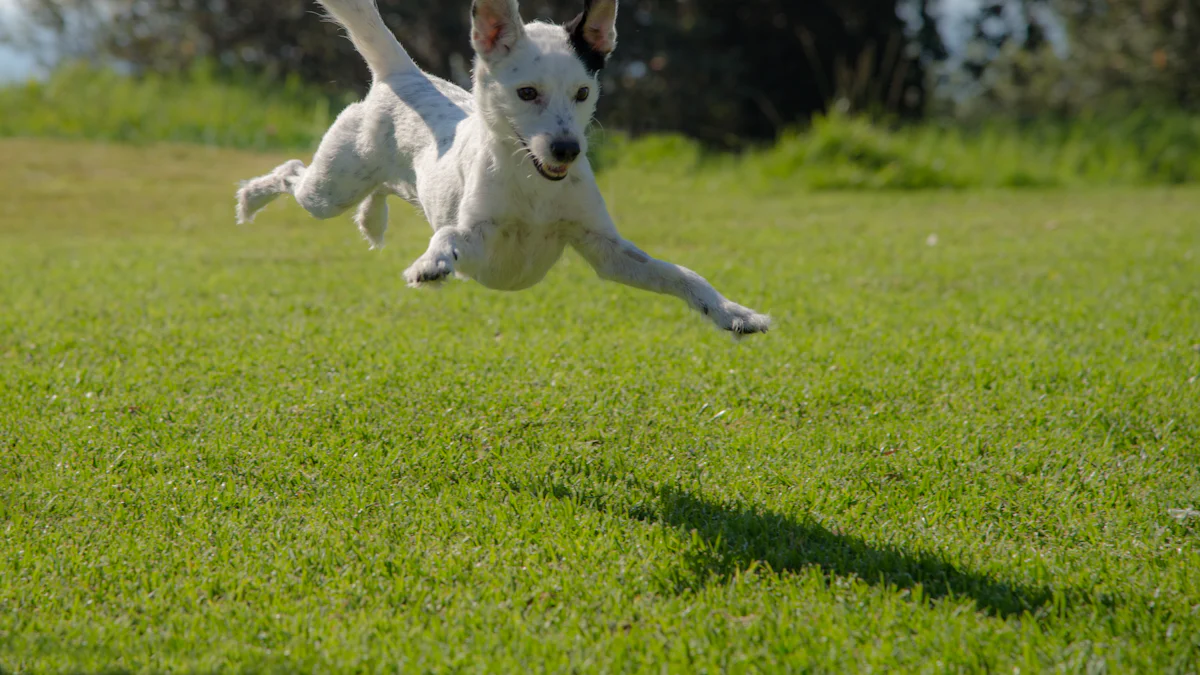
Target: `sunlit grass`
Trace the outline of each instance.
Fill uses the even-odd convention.
[[[1200,665],[1200,380],[1200,193],[1193,189],[764,195],[729,191],[719,178],[613,167],[601,181],[619,224],[643,249],[703,272],[730,297],[775,315],[774,331],[736,344],[676,301],[602,283],[572,254],[534,290],[508,295],[457,281],[439,293],[406,290],[399,273],[424,249],[429,229],[409,207],[396,203],[388,248],[371,253],[347,220],[316,222],[290,203],[273,206],[251,227],[233,225],[233,184],[285,158],[188,146],[145,148],[11,139],[0,143],[0,303],[0,668],[7,672],[775,672],[936,671],[1195,672]]]

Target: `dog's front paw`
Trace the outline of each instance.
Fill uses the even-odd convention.
[[[771,323],[770,317],[732,302],[727,301],[715,308],[709,308],[708,314],[717,326],[732,333],[736,337],[758,333],[764,333],[769,330]]]
[[[441,257],[430,257],[422,256],[403,273],[408,286],[416,288],[424,285],[440,283],[454,273],[453,260]]]

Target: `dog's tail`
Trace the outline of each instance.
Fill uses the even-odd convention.
[[[385,24],[374,0],[317,0],[334,19],[346,29],[355,47],[365,59],[376,80],[409,70],[416,70],[417,66]]]

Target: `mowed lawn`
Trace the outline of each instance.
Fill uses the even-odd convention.
[[[730,298],[774,315],[771,333],[734,342],[676,300],[600,282],[573,252],[534,290],[508,295],[456,280],[440,291],[405,289],[400,272],[425,249],[429,226],[397,199],[387,248],[370,252],[347,218],[316,222],[292,203],[276,203],[250,227],[233,224],[233,186],[286,158],[181,146],[133,147],[10,139],[0,145],[0,672],[32,672],[1018,672],[1177,672],[1200,670],[1200,189],[806,194],[731,192],[729,176],[614,169],[601,182],[622,231],[649,252],[700,271]]]

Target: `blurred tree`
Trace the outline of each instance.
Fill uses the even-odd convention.
[[[368,76],[366,68],[335,25],[325,20],[317,4],[308,0],[19,0],[35,23],[70,38],[60,42],[71,57],[95,55],[130,66],[137,72],[170,72],[188,69],[198,60],[213,60],[220,69],[279,77],[294,74],[333,93],[353,86],[365,91]],[[449,2],[424,3],[383,0],[380,5],[385,17],[416,59],[431,70],[445,75],[449,70],[448,56],[466,44],[465,9]]]
[[[1068,117],[1083,111],[1125,112],[1136,107],[1162,107],[1200,111],[1200,83],[1193,74],[1200,71],[1200,3],[1191,0],[1021,0],[1026,7],[1032,7],[1030,29],[1025,39],[1002,41],[977,65],[982,94],[966,103],[967,114],[991,116],[1000,113],[1027,118],[1055,114]],[[1065,44],[1056,46],[1046,39],[1046,20],[1037,20],[1037,11],[1048,12],[1067,29]]]
[[[1131,102],[1162,103],[1193,110],[1200,109],[1200,83],[1195,75],[1200,71],[1200,3],[1189,0],[1061,0],[1062,11],[1069,17],[1071,50],[1064,73],[1079,96],[1094,97],[1116,95]]]
[[[803,122],[835,101],[846,108],[915,116],[923,112],[925,99],[924,55],[944,53],[936,30],[927,25],[914,39],[897,15],[895,0],[625,0],[621,8],[619,49],[605,73],[601,117],[607,125],[636,132],[678,131],[721,146],[738,146],[748,139],[769,139],[783,128]],[[228,72],[249,71],[277,77],[294,74],[329,91],[363,90],[368,80],[365,67],[335,26],[323,20],[312,0],[20,0],[39,24],[64,34],[70,26],[89,25],[88,49],[142,71],[177,71],[200,59],[212,60]],[[383,16],[418,62],[429,71],[463,83],[469,69],[468,0],[378,0]],[[525,1],[522,6],[526,20],[537,17],[563,21],[578,13],[578,1]]]
[[[896,13],[896,0],[741,0],[642,0],[626,3],[618,57],[607,77],[618,85],[620,94],[609,98],[606,120],[633,131],[676,129],[721,145],[736,146],[740,137],[768,138],[835,103],[853,110],[915,116],[924,111],[925,81],[920,55]]]

